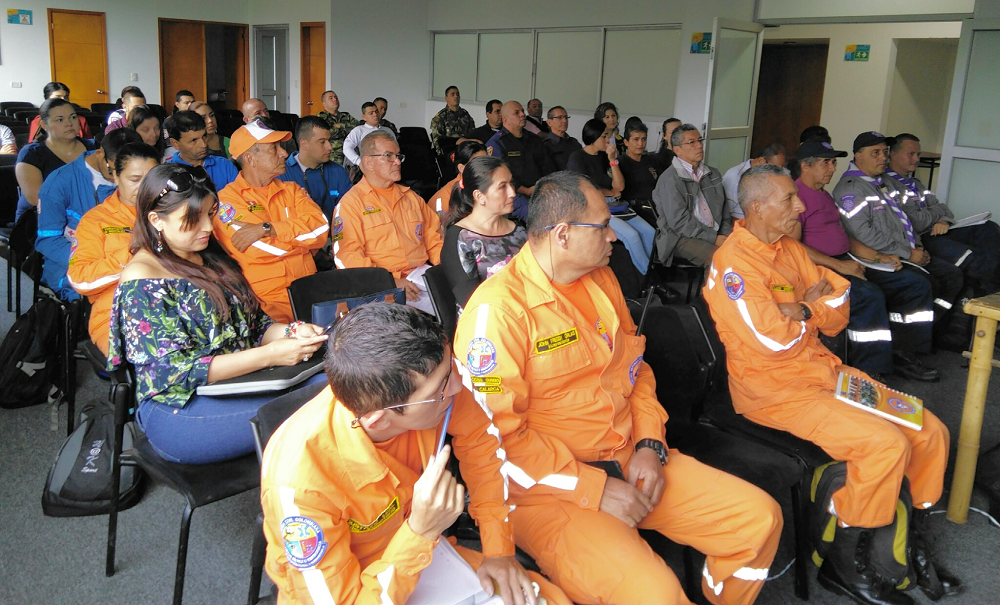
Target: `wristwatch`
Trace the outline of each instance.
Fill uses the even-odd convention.
[[[803,303],[799,303],[802,310],[803,315],[805,322],[812,318],[812,313],[809,307]]]
[[[668,453],[664,444],[658,440],[646,438],[637,442],[635,446],[635,452],[642,448],[648,448],[653,450],[659,458],[662,466],[667,463]]]
[[[261,225],[264,230],[265,234],[269,237],[271,236],[272,232],[272,224],[269,222],[263,222]]]

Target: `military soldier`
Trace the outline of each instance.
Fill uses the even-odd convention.
[[[343,144],[348,134],[360,123],[350,113],[339,111],[340,105],[339,98],[336,92],[329,90],[324,92],[321,98],[325,110],[319,113],[318,117],[324,120],[329,124],[331,135],[331,152],[330,159],[340,165],[344,164]]]
[[[473,117],[464,109],[460,107],[460,92],[456,86],[449,86],[446,90],[445,95],[447,106],[438,112],[432,119],[430,127],[430,134],[433,147],[438,154],[444,155],[446,151],[451,151],[454,147],[455,141],[451,141],[449,146],[443,139],[457,139],[466,135],[476,127]],[[443,141],[448,149],[442,149]]]

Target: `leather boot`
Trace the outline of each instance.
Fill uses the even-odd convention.
[[[926,511],[914,511],[911,537],[913,544],[913,550],[912,563],[917,574],[917,584],[927,597],[935,602],[945,596],[952,596],[961,593],[963,588],[961,580],[942,569],[938,569],[932,559],[929,545],[928,518]]]
[[[843,528],[837,527],[836,536],[819,571],[817,578],[820,585],[830,591],[850,598],[861,605],[913,605],[914,601],[907,595],[896,590],[892,585],[875,574],[867,565],[869,530],[861,528]]]

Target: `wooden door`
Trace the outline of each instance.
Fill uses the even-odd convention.
[[[321,96],[326,89],[326,56],[325,23],[321,22],[301,23],[301,116],[315,115],[322,111]]]
[[[225,102],[226,107],[232,109],[240,109],[245,101],[249,99],[248,91],[249,73],[248,50],[249,46],[248,35],[248,27],[245,25],[225,26],[226,34],[226,41],[230,48],[231,52],[227,52],[227,62],[226,66],[227,88],[228,93]]]
[[[757,157],[763,147],[773,142],[783,143],[790,158],[799,145],[800,134],[806,127],[820,123],[829,45],[823,44],[766,44],[763,50],[751,152],[751,157]]]
[[[161,103],[169,112],[173,106],[175,92],[183,89],[190,90],[198,100],[207,100],[205,37],[205,28],[203,23],[197,22],[175,21],[159,19],[161,83]]]
[[[49,38],[52,80],[65,83],[71,89],[71,101],[89,110],[91,103],[105,103],[113,101],[118,96],[110,97],[108,93],[106,31],[105,24],[105,13],[67,10],[48,9]]]

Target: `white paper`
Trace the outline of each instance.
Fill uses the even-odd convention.
[[[893,265],[886,263],[876,263],[869,261],[863,260],[848,252],[848,254],[851,258],[867,268],[885,272],[895,272]]]
[[[953,229],[982,224],[989,220],[992,216],[991,211],[986,211],[965,218],[957,221],[949,227]]]
[[[924,267],[912,262],[908,260],[901,260],[901,263],[909,265],[920,270],[929,275],[929,271],[925,268]]]
[[[412,270],[406,277],[407,281],[416,284],[420,291],[418,299],[414,301],[408,300],[406,304],[417,309],[436,317],[432,302],[429,295],[424,275],[431,266],[426,264]]]
[[[407,605],[483,605],[503,602],[486,594],[481,587],[478,576],[472,568],[457,552],[448,541],[442,537],[433,552],[431,564],[422,571],[417,586],[407,601]]]
[[[425,264],[414,269],[407,275],[406,279],[417,285],[422,291],[426,292],[427,288],[424,276],[427,270],[431,268],[431,265]]]

